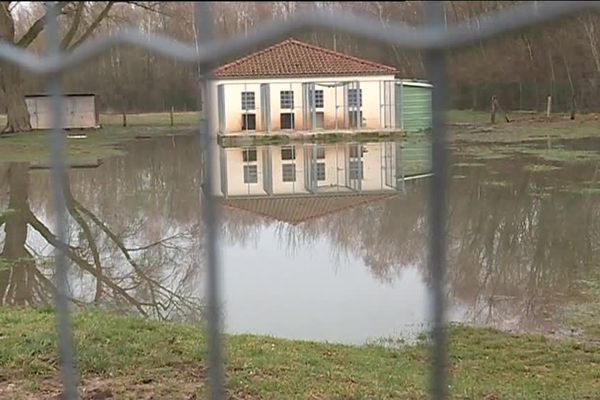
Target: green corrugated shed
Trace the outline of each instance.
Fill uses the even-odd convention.
[[[409,81],[397,81],[395,87],[396,126],[406,132],[420,132],[431,128],[432,122],[432,107],[431,102],[432,86],[426,83]]]

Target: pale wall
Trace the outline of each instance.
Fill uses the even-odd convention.
[[[223,150],[226,158],[226,167],[228,195],[232,196],[255,195],[266,195],[263,182],[264,177],[263,168],[263,147],[258,147],[256,162],[247,163],[243,161],[242,148],[228,148]],[[310,146],[296,145],[296,182],[283,182],[282,164],[292,162],[288,160],[282,160],[281,153],[282,146],[268,146],[271,152],[273,183],[273,194],[307,193],[305,186],[305,176],[304,153]],[[367,150],[363,155],[363,170],[362,191],[394,190],[385,186],[385,177],[383,167],[383,155],[384,143],[374,143],[362,146]],[[344,187],[346,182],[346,147],[342,145],[325,145],[325,161],[326,176],[324,181],[318,181],[318,188],[337,186]],[[248,184],[244,183],[243,165],[257,164],[258,179],[257,183]],[[215,182],[221,182],[221,177],[215,177]]]
[[[232,196],[249,195],[264,195],[266,194],[263,183],[263,154],[259,147],[257,153],[257,162],[243,162],[243,149],[239,148],[228,148],[224,149],[226,160],[227,185],[228,195]],[[244,183],[244,165],[257,165],[257,183]],[[219,182],[221,181],[219,176]]]
[[[270,100],[272,123],[272,131],[280,131],[280,90],[294,90],[294,109],[296,129],[305,129],[302,125],[302,83],[308,82],[323,83],[331,83],[351,81],[358,81],[362,94],[363,129],[379,129],[384,127],[381,105],[384,97],[383,88],[383,81],[395,80],[393,75],[385,76],[368,76],[358,77],[354,76],[326,77],[316,77],[288,79],[219,80],[213,81],[211,85],[211,94],[213,102],[213,117],[215,129],[218,129],[218,85],[224,84],[225,111],[226,117],[226,132],[241,132],[241,116],[242,112],[241,95],[242,91],[254,91],[256,107],[256,131],[261,132],[267,128],[262,126],[261,113],[260,83],[270,83]],[[324,111],[324,129],[335,129],[337,120],[337,128],[344,129],[344,110],[340,107],[336,110],[335,104],[337,99],[338,106],[345,106],[343,87],[329,88],[316,86],[316,89],[324,90],[324,108],[316,111]],[[395,109],[393,104],[387,107],[393,121]]]
[[[64,128],[93,128],[97,127],[95,100],[93,96],[63,96],[63,118]],[[33,129],[51,129],[53,125],[52,116],[51,97],[32,97],[26,98],[26,102],[30,116],[30,122]]]
[[[383,161],[384,157],[383,150],[383,143],[376,143],[365,145],[362,148],[367,150],[363,155],[363,173],[362,190],[368,191],[381,190],[385,187],[385,177],[383,167]]]

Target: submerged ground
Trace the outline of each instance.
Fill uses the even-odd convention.
[[[505,312],[512,318],[530,319],[536,328],[497,330],[481,327],[450,327],[451,392],[456,399],[596,399],[600,390],[600,277],[598,207],[600,196],[600,122],[596,115],[579,115],[574,122],[561,115],[548,120],[536,114],[522,113],[511,115],[513,122],[490,125],[486,113],[451,112],[448,119],[453,151],[452,186],[459,204],[451,207],[450,219],[462,222],[451,226],[450,235],[456,242],[449,257],[462,268],[452,269],[450,279],[454,291],[468,300],[470,295],[491,309]],[[416,343],[387,342],[360,347],[278,339],[257,335],[227,335],[226,346],[228,392],[231,399],[427,399],[428,348],[424,336]],[[83,311],[75,315],[75,334],[78,347],[78,362],[87,399],[203,398],[205,365],[204,341],[197,323],[190,321],[178,324],[115,315],[109,312]],[[53,312],[4,307],[0,309],[0,399],[57,399],[60,391]],[[88,133],[88,139],[70,139],[70,158],[84,163],[126,153],[126,143],[149,140],[151,136],[185,135],[193,131],[193,115],[182,115],[176,128],[168,127],[168,116],[129,118],[133,127],[120,128],[118,119],[107,120],[103,130]],[[181,214],[186,204],[178,204],[177,210],[165,211],[170,199],[157,200],[163,193],[176,191],[168,183],[182,185],[181,176],[188,166],[183,164],[172,170],[165,167],[181,160],[176,158],[156,167],[164,175],[153,185],[160,190],[135,193],[122,207],[156,204],[155,215],[170,211],[180,220],[190,220],[189,214]],[[0,138],[0,162],[48,163],[44,133]],[[388,280],[387,258],[400,257],[386,248],[358,254],[370,260],[374,275]],[[423,247],[421,242],[407,243],[424,235],[418,221],[402,220],[404,226],[413,222],[412,229],[394,248],[401,252]],[[407,210],[408,201],[385,204],[381,216],[395,223],[388,214]],[[130,182],[146,182],[146,173],[111,189],[115,197]],[[374,212],[356,216],[357,224],[368,229],[364,222],[380,215]],[[15,269],[4,260],[0,265],[0,277]],[[244,235],[243,224],[234,223],[230,234]],[[392,230],[371,246],[403,233]],[[14,209],[0,209],[0,225]],[[86,181],[85,192],[91,192],[99,180]],[[75,216],[89,211],[74,203]],[[471,277],[478,279],[477,293],[472,293]],[[508,301],[529,292],[522,303]],[[346,240],[345,247],[356,248],[360,244]],[[117,172],[127,167],[115,162]],[[331,218],[329,226],[344,221]],[[366,242],[374,232],[357,240]],[[408,199],[417,205],[419,196]]]

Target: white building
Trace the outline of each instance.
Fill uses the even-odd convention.
[[[212,97],[217,103],[212,117],[218,122],[217,126],[219,134],[268,133],[291,131],[338,131],[349,130],[374,131],[397,129],[395,101],[396,91],[395,68],[290,39],[222,66],[215,71],[215,79],[212,85]]]

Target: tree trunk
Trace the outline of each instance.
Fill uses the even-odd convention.
[[[27,235],[27,230],[26,213],[28,205],[29,163],[11,163],[8,170],[9,196],[8,208],[12,211],[7,214],[6,224],[4,228],[5,232],[5,239],[2,251],[1,256],[5,258],[14,260],[26,255],[25,246]]]
[[[31,130],[29,115],[25,101],[23,89],[23,80],[19,68],[6,62],[0,62],[0,95],[3,99],[7,114],[7,124],[4,131],[13,132],[18,132]],[[13,18],[8,8],[8,2],[3,2],[0,6],[0,40],[10,43],[14,43],[15,37],[15,30]]]
[[[26,104],[21,73],[17,67],[3,63],[0,68],[0,88],[7,112],[7,123],[4,132],[21,132],[31,130],[30,117]]]
[[[35,268],[35,264],[26,248],[27,230],[28,192],[28,177],[29,163],[12,163],[8,169],[9,197],[8,208],[12,210],[7,216],[4,229],[5,235],[5,241],[0,257],[8,262],[8,269],[0,269],[0,305],[24,305],[32,303],[33,293],[31,284],[34,280],[32,272]]]

